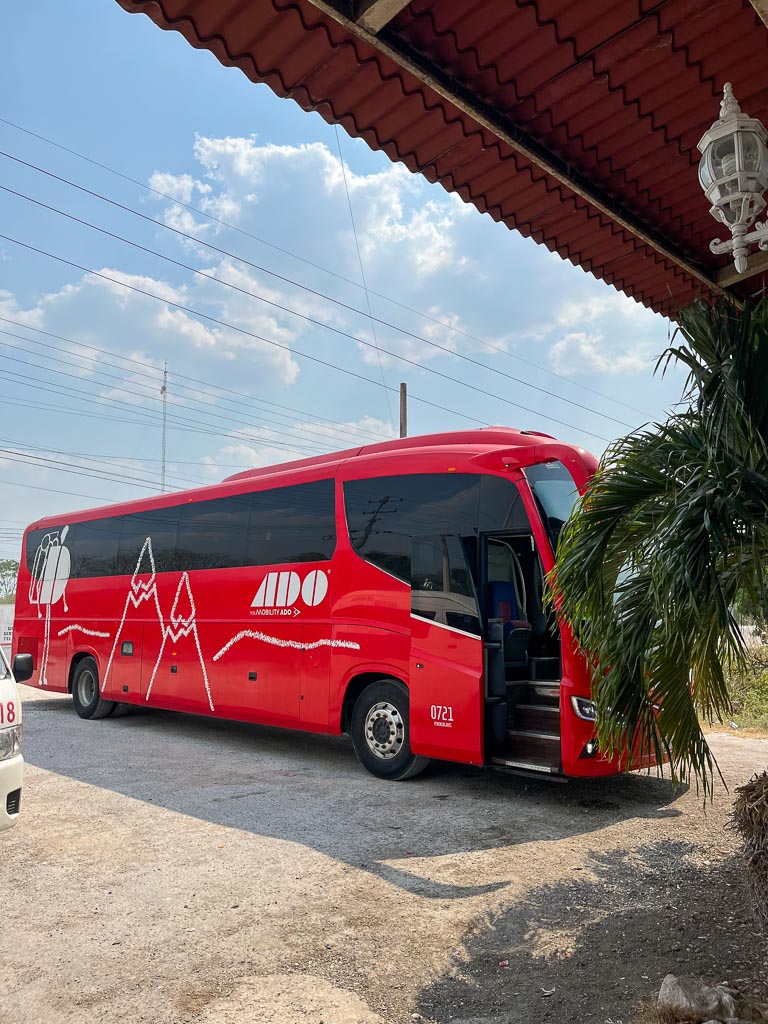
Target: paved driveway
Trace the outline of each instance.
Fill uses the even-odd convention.
[[[439,764],[419,779],[397,785],[374,780],[358,766],[349,741],[152,711],[92,723],[79,720],[68,699],[23,688],[27,769],[22,820],[0,839],[0,885],[9,896],[0,928],[0,1021],[9,1024],[73,1021],[231,1024],[377,1024],[412,1020],[506,1022],[617,1020],[669,970],[755,972],[764,968],[724,936],[746,937],[736,873],[729,862],[733,839],[723,830],[726,796],[705,817],[696,796],[655,778],[637,777],[565,785]],[[768,760],[768,742],[725,736],[715,740],[725,772],[736,785]],[[710,944],[694,937],[724,914],[716,961]],[[728,898],[721,909],[694,894],[711,890],[716,875],[716,888]]]

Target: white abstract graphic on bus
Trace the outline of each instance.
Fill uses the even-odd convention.
[[[162,610],[151,538],[147,537],[139,554],[101,683],[101,693],[105,692],[125,630],[133,612],[146,615],[143,605],[154,607],[161,636],[160,647],[144,698],[148,702],[169,640],[174,644],[187,637],[191,637],[209,707],[214,711],[214,703],[197,627],[195,604],[188,572],[181,573],[170,616],[167,622]],[[65,594],[71,571],[71,554],[65,543],[69,526],[45,534],[35,553],[29,595],[31,603],[37,605],[39,618],[45,615],[45,631],[39,685],[48,685],[47,668],[50,649],[51,606],[62,600],[65,612],[69,612]],[[251,608],[264,610],[260,614],[268,614],[273,609],[282,609],[282,614],[299,615],[299,609],[294,607],[299,598],[306,607],[317,607],[326,598],[329,587],[327,571],[311,569],[303,578],[293,570],[267,572],[251,604]],[[213,661],[218,661],[234,646],[246,638],[263,644],[308,651],[323,647],[360,650],[357,642],[323,638],[307,642],[288,640],[258,631],[241,630],[213,655]],[[58,638],[78,631],[89,637],[110,638],[110,633],[73,623],[57,630]]]

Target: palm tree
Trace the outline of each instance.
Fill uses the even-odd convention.
[[[745,645],[732,610],[740,591],[755,605],[766,608],[765,566],[768,555],[768,298],[741,310],[727,302],[713,307],[699,300],[680,314],[672,343],[656,365],[665,370],[673,360],[689,369],[682,400],[666,421],[649,425],[611,444],[561,539],[552,582],[562,616],[569,620],[591,662],[601,748],[615,751],[634,741],[642,752],[669,759],[675,778],[694,776],[711,793],[717,768],[700,722],[722,720],[731,710],[725,670],[744,666]]]

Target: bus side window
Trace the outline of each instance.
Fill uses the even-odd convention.
[[[115,521],[120,525],[120,538],[116,562],[118,575],[131,575],[137,570],[139,558],[148,537],[151,539],[152,555],[157,573],[172,571],[176,568],[176,549],[178,528],[179,510],[177,506],[148,510],[119,517]]]
[[[181,507],[176,554],[176,561],[178,568],[193,570],[236,567],[242,565],[248,546],[249,495],[235,495],[208,501],[192,503]]]
[[[118,518],[110,517],[75,524],[68,542],[71,552],[71,578],[79,578],[108,576],[114,574],[117,558],[120,526]]]
[[[440,624],[481,636],[482,630],[474,586],[461,540],[456,534],[434,533],[413,538],[411,553],[411,579],[412,613]]]

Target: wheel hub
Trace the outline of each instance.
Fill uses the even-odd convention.
[[[365,726],[365,736],[369,748],[376,756],[386,760],[394,758],[403,748],[405,737],[405,729],[402,715],[394,705],[388,702],[379,702],[370,708],[366,717]]]
[[[81,673],[78,682],[78,695],[81,706],[87,707],[93,700],[96,690],[96,683],[92,673],[87,670]]]

